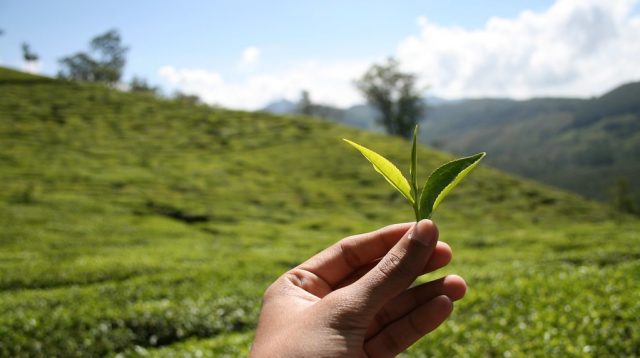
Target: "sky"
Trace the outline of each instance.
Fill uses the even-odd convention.
[[[463,0],[452,2],[424,0],[388,1],[377,0],[325,1],[187,1],[116,0],[97,2],[75,0],[51,1],[0,0],[0,65],[53,76],[59,70],[58,59],[86,49],[91,38],[114,28],[119,30],[125,45],[129,46],[124,81],[139,75],[169,94],[177,91],[197,95],[207,103],[233,108],[254,110],[280,99],[298,100],[301,90],[308,90],[314,102],[344,107],[364,102],[352,83],[370,66],[392,56],[399,60],[402,70],[416,74],[427,95],[450,99],[474,97],[508,97],[522,99],[541,96],[586,97],[599,95],[622,83],[640,80],[640,0],[525,0],[521,1]],[[20,46],[25,41],[40,58],[37,63],[28,65],[23,62]]]

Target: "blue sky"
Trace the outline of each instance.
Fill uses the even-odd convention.
[[[472,96],[510,96],[523,98],[539,95],[590,95],[605,91],[606,87],[640,77],[640,72],[626,70],[639,50],[632,43],[640,29],[637,1],[632,0],[486,1],[419,1],[104,1],[32,1],[0,0],[0,63],[6,66],[23,68],[19,44],[26,41],[42,59],[37,67],[29,70],[51,75],[57,73],[59,57],[85,49],[91,37],[116,27],[130,49],[124,78],[140,75],[169,91],[177,89],[199,95],[208,102],[241,108],[257,108],[269,101],[282,97],[293,99],[302,88],[310,89],[312,98],[338,105],[349,105],[360,100],[349,82],[370,64],[390,56],[398,57],[404,68],[421,76],[432,94],[450,98]],[[619,71],[588,81],[582,78],[608,61],[608,57],[624,57]],[[576,59],[586,58],[585,63],[576,65]]]

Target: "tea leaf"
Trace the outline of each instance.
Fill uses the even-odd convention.
[[[417,124],[414,130],[412,148],[410,168],[409,169],[411,181],[412,194],[416,197],[418,196],[417,189],[417,174],[416,170],[417,166],[417,155],[416,151],[417,141],[417,134],[418,128]]]
[[[375,170],[379,173],[413,205],[415,201],[411,193],[411,189],[409,183],[396,166],[385,158],[377,153],[367,148],[349,140],[342,139],[358,150],[373,166]]]
[[[458,159],[445,164],[434,171],[427,180],[423,189],[419,200],[420,216],[421,219],[429,218],[433,212],[444,198],[479,162],[487,153],[482,152],[471,156]]]
[[[412,148],[411,159],[409,171],[410,172],[411,188],[413,197],[416,198],[419,196],[417,182],[417,155],[416,151],[417,143],[417,139],[418,125],[416,125],[414,129]],[[415,200],[413,204],[414,212],[416,217],[416,221],[420,220],[419,219],[419,201]]]

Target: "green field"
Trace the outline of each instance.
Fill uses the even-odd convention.
[[[340,238],[396,222],[413,220],[413,211],[358,153],[340,141],[343,136],[371,147],[397,163],[408,163],[409,143],[404,140],[363,132],[315,119],[222,110],[139,94],[124,93],[95,85],[64,82],[0,70],[0,356],[237,356],[246,355],[252,339],[262,292],[281,273]],[[444,201],[435,216],[442,238],[453,247],[455,259],[448,268],[423,279],[454,272],[465,277],[469,286],[467,297],[458,303],[451,319],[436,332],[422,339],[407,355],[412,356],[640,356],[640,221],[593,202],[481,166]],[[419,148],[420,178],[451,156],[424,147]]]

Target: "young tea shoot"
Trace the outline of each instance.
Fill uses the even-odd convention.
[[[467,175],[473,170],[487,153],[483,152],[467,157],[460,158],[445,164],[433,171],[422,188],[418,188],[417,167],[417,155],[416,150],[418,125],[414,130],[409,173],[410,181],[406,179],[398,168],[391,162],[379,154],[367,148],[349,140],[343,139],[358,150],[373,166],[376,171],[380,174],[409,201],[414,210],[416,221],[423,219],[429,219],[434,211],[450,191]]]

